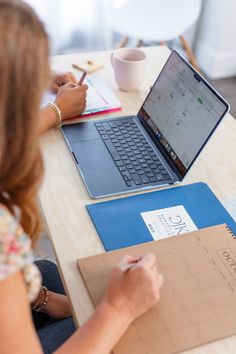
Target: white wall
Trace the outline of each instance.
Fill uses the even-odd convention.
[[[197,35],[195,51],[198,63],[206,74],[212,78],[218,78],[236,75],[236,0],[203,0],[203,9],[199,25],[198,35]]]

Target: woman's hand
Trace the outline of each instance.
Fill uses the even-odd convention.
[[[71,316],[71,309],[69,301],[67,297],[67,296],[49,291],[49,299],[44,312],[54,319],[64,319]]]
[[[73,73],[71,72],[59,72],[53,71],[52,73],[52,77],[51,88],[52,92],[57,93],[60,87],[68,83],[72,83],[77,84],[77,80]]]
[[[87,85],[83,85],[79,86],[72,83],[68,83],[64,85],[58,90],[58,92],[55,101],[55,103],[61,111],[62,115],[62,120],[63,120],[80,115],[84,112],[86,105],[86,92],[88,88],[88,86]]]
[[[104,301],[114,308],[118,314],[120,314],[129,324],[131,322],[157,303],[160,297],[160,289],[163,283],[163,279],[162,275],[158,273],[155,265],[156,261],[156,257],[152,254],[148,254],[139,259],[129,256],[125,256],[122,260],[119,265],[113,268]]]

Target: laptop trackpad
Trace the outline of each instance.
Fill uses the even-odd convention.
[[[95,140],[83,141],[72,143],[71,145],[74,154],[77,160],[80,170],[91,193],[95,195],[98,193],[99,194],[111,193],[111,187],[115,185],[119,186],[124,189],[124,181],[116,167],[114,169],[115,164],[106,147],[102,141],[97,139]]]

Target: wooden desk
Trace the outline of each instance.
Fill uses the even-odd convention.
[[[55,250],[62,277],[73,307],[75,321],[80,325],[86,320],[93,310],[92,304],[80,275],[77,269],[76,260],[80,257],[90,256],[104,251],[103,247],[92,223],[85,209],[85,204],[96,202],[90,198],[86,190],[72,158],[59,130],[55,129],[46,134],[42,139],[42,147],[45,165],[45,178],[39,195],[43,213]],[[217,130],[185,179],[183,184],[199,181],[205,181],[222,201],[236,196],[236,122],[229,114]],[[123,110],[116,115],[136,114],[142,103],[148,91],[169,55],[169,51],[165,46],[145,48],[148,59],[148,73],[144,83],[138,92],[126,93],[118,91],[113,74],[113,70],[110,63],[110,52],[100,52],[59,56],[52,59],[52,68],[60,70],[72,70],[71,64],[82,58],[101,60],[105,65],[105,69],[97,73],[117,95],[122,102]],[[236,353],[236,335],[235,337],[211,344],[188,352],[195,353]]]

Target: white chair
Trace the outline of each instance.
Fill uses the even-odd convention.
[[[191,49],[183,35],[183,33],[195,23],[199,16],[201,8],[201,0],[113,0],[111,5],[110,20],[111,28],[124,36],[119,44],[119,47],[125,46],[129,37],[132,37],[142,41],[157,41],[163,43],[167,41],[179,38],[182,45],[186,51],[189,58],[190,63],[196,67],[198,67],[194,56]]]

